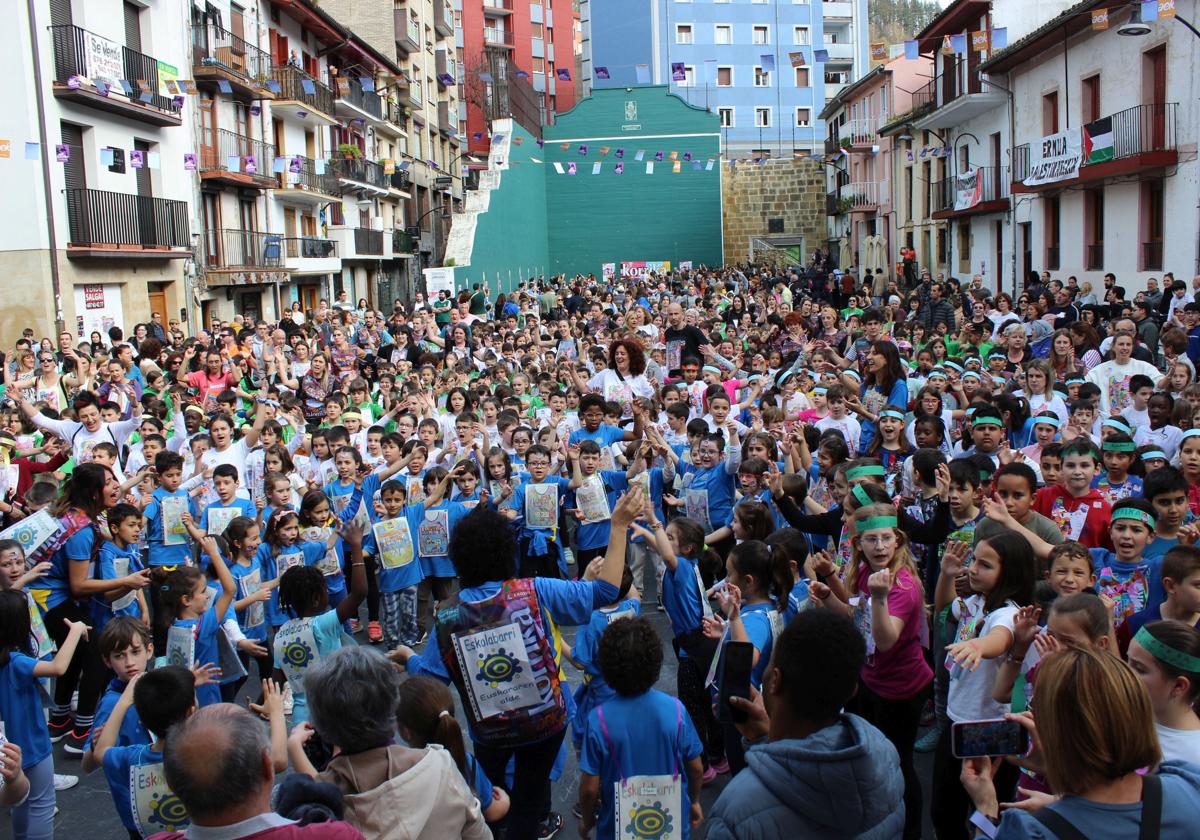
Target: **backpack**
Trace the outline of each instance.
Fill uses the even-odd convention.
[[[440,604],[436,619],[439,648],[447,671],[459,692],[476,740],[491,747],[508,748],[538,742],[563,730],[567,723],[567,708],[557,662],[547,636],[548,616],[542,615],[533,578],[506,580],[497,594],[480,602],[463,602],[455,595]]]

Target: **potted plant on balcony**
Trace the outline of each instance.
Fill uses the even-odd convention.
[[[348,160],[354,159],[358,159],[362,157],[362,152],[357,145],[344,143],[338,145],[337,150],[341,157]]]
[[[841,148],[845,150],[849,150],[852,145],[852,139],[848,136],[841,138],[839,144]]]
[[[845,213],[852,209],[857,201],[857,196],[843,196],[838,199],[837,205],[839,213]]]

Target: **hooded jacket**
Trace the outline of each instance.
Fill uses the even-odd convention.
[[[837,722],[803,739],[779,741],[752,747],[746,756],[748,767],[730,782],[714,805],[707,822],[707,840],[753,840],[777,838],[888,840],[902,835],[904,825],[903,780],[896,751],[881,732],[858,716],[845,714]]]

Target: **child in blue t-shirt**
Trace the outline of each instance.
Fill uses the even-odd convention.
[[[105,580],[113,580],[123,578],[144,568],[140,547],[142,528],[142,513],[132,505],[122,503],[111,508],[107,515],[111,539],[103,541],[98,553],[99,577]],[[90,600],[92,632],[99,634],[103,631],[108,622],[117,617],[126,616],[148,621],[150,615],[145,595],[141,590],[125,589],[114,589],[93,596]]]
[[[585,440],[578,444],[571,446],[568,453],[572,474],[568,487],[572,491],[567,501],[567,507],[572,510],[578,523],[575,536],[577,566],[585,568],[594,559],[603,555],[608,544],[611,531],[611,512],[623,490],[628,487],[624,472],[612,470],[601,470],[601,450],[594,441]]]
[[[221,626],[237,592],[237,586],[222,557],[213,538],[205,536],[192,520],[190,514],[185,514],[183,521],[193,539],[202,546],[208,556],[221,587],[219,594],[213,599],[204,575],[198,568],[191,566],[179,568],[168,574],[162,593],[163,617],[155,616],[156,622],[168,621],[166,654],[167,664],[174,664],[189,668],[194,664],[210,665],[220,661],[217,634],[225,632]],[[220,686],[205,683],[197,688],[197,698],[201,706],[221,703]]]
[[[581,835],[595,827],[597,840],[616,840],[635,833],[634,814],[654,808],[661,823],[674,826],[673,833],[685,840],[702,819],[699,798],[702,776],[701,743],[680,701],[653,688],[659,676],[663,658],[662,645],[652,624],[643,617],[633,617],[609,623],[600,638],[596,659],[602,676],[616,696],[598,705],[588,716],[580,764]]]
[[[180,488],[183,476],[183,458],[174,452],[164,451],[156,455],[155,466],[159,486],[152,495],[152,499],[143,512],[147,524],[148,562],[149,567],[165,567],[167,571],[187,564],[191,556],[191,547],[185,531],[181,530],[181,514],[189,509],[189,494]]]
[[[100,653],[105,666],[116,675],[97,705],[94,721],[82,759],[82,767],[85,772],[92,772],[101,765],[94,753],[94,745],[99,734],[110,718],[115,707],[130,681],[147,670],[153,655],[153,648],[149,627],[138,619],[128,616],[120,616],[109,621],[99,638]],[[151,743],[151,738],[135,709],[130,709],[123,720],[116,742],[118,746]]]
[[[213,470],[213,485],[218,499],[205,507],[199,518],[199,530],[208,535],[221,535],[231,520],[238,516],[254,519],[257,515],[257,507],[247,499],[238,497],[239,477],[237,468],[231,464],[220,464]],[[207,565],[203,554],[201,558],[202,569]]]
[[[379,591],[383,643],[389,651],[401,644],[413,646],[421,639],[418,618],[418,588],[424,576],[406,511],[407,491],[402,480],[393,479],[384,483],[380,489],[378,505],[368,507],[373,530],[364,538],[364,555],[373,558]]]
[[[551,453],[545,446],[534,445],[526,452],[526,464],[529,474],[529,480],[520,484],[513,493],[511,504],[501,509],[501,513],[518,525],[518,577],[567,577],[567,566],[558,529],[559,511],[570,482],[566,477],[550,475]]]
[[[17,590],[2,590],[0,594],[0,720],[4,721],[5,738],[21,747],[21,767],[29,783],[29,792],[24,801],[10,810],[13,836],[52,837],[55,806],[54,770],[52,748],[38,681],[42,677],[62,677],[66,672],[81,638],[85,638],[88,630],[86,624],[65,619],[69,630],[55,657],[49,662],[38,660],[31,644],[32,629],[28,602],[24,593]]]
[[[196,679],[191,671],[181,666],[167,665],[136,676],[126,685],[112,711],[108,726],[97,736],[94,748],[96,760],[100,762],[120,819],[132,836],[145,837],[163,831],[184,830],[191,823],[185,809],[167,785],[163,768],[163,755],[171,727],[185,720],[198,709]],[[128,714],[135,714],[155,733],[164,733],[157,741],[119,745],[117,736]]]

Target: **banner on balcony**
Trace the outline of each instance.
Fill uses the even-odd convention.
[[[1030,163],[1029,172],[1023,182],[1027,187],[1067,180],[1077,177],[1082,159],[1081,129],[1076,128],[1044,137],[1039,141],[1030,144]]]
[[[179,70],[174,66],[161,61],[157,61],[157,69],[159,81],[159,94],[163,96],[172,96],[177,94],[178,88]]]
[[[982,195],[982,180],[979,176],[979,170],[973,169],[956,176],[956,187],[955,210],[966,210],[975,206],[980,202]]]
[[[87,61],[87,73],[92,82],[102,81],[112,88],[121,89],[121,80],[124,74],[123,65],[123,53],[121,45],[89,32],[83,32],[84,44]]]

